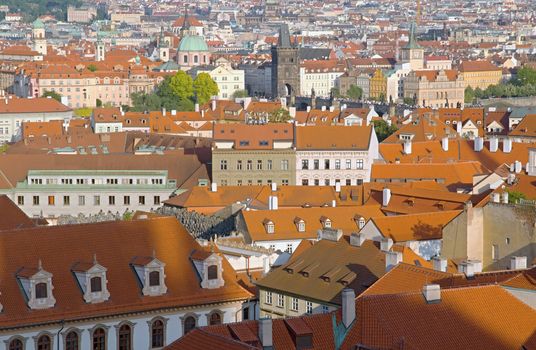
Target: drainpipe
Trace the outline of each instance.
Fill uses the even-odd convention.
[[[61,320],[61,327],[57,333],[57,350],[60,350],[60,334],[64,328],[65,321],[63,320]]]

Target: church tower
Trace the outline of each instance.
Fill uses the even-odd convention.
[[[98,61],[104,61],[105,59],[105,46],[103,41],[98,36],[96,43],[95,60]]]
[[[300,74],[299,51],[297,45],[291,45],[289,29],[287,24],[282,24],[280,28],[279,37],[277,46],[273,46],[271,50],[272,56],[272,95],[274,98],[281,97],[290,97],[291,102],[299,92],[300,94]]]
[[[161,30],[160,35],[158,41],[158,56],[161,62],[168,62],[169,60],[169,53],[170,51],[169,46],[165,39],[163,27],[161,27]]]
[[[416,37],[416,27],[415,23],[412,23],[410,28],[409,41],[407,45],[401,49],[401,59],[402,63],[409,63],[412,70],[420,70],[424,69],[424,49],[418,43]]]
[[[45,25],[40,19],[36,19],[33,23],[32,35],[33,43],[33,50],[44,56],[47,54],[47,43],[45,33]]]

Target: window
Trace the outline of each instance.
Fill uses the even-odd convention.
[[[299,299],[294,297],[292,298],[291,299],[291,310],[296,311],[298,311],[299,304],[298,300]]]
[[[247,160],[247,163],[246,170],[252,170],[252,160]]]
[[[164,325],[163,321],[159,320],[155,320],[152,324],[151,335],[151,347],[154,348],[159,348],[164,346]]]
[[[309,180],[307,179],[302,179],[302,186],[308,186],[309,184]]]
[[[288,170],[289,168],[289,161],[287,160],[282,160],[281,163],[281,170]]]
[[[102,290],[102,281],[101,277],[92,277],[90,280],[90,285],[91,289],[90,289],[92,293],[99,292],[103,291]]]
[[[347,186],[351,186],[351,179],[346,179],[345,185]]]
[[[50,206],[54,206],[55,204],[55,196],[48,196],[48,205]]]
[[[495,260],[499,260],[499,246],[497,244],[493,244],[495,245],[492,245],[492,259]]]
[[[329,307],[325,305],[322,305],[322,313],[328,313],[329,311]]]
[[[284,295],[280,294],[278,294],[277,302],[277,306],[280,307],[284,307]]]
[[[272,160],[267,160],[267,170],[272,170],[273,166],[273,164]]]
[[[64,206],[69,206],[70,204],[70,196],[63,196],[63,202]]]
[[[330,161],[329,159],[325,159],[324,162],[324,169],[330,169]]]
[[[33,204],[34,206],[38,206],[39,204],[39,196],[33,196]]]
[[[287,247],[285,251],[289,253],[290,254],[292,254],[293,250],[293,246],[290,242],[288,245],[287,243]]]
[[[307,159],[303,159],[305,160],[302,160],[302,169],[307,170],[308,170],[309,166],[308,167],[309,161]]]
[[[94,195],[94,205],[99,206],[100,204],[100,196],[96,195],[95,197]]]
[[[336,159],[335,162],[335,168],[336,170],[340,170],[341,166],[341,162],[340,159]]]
[[[49,336],[48,335],[44,335],[40,337],[39,336],[37,343],[37,350],[51,350],[51,340]]]
[[[511,240],[510,239],[508,236],[506,239],[506,244],[509,245]]]
[[[351,159],[346,159],[346,169],[351,169]]]
[[[318,170],[319,168],[319,159],[314,159],[313,164],[314,170]]]
[[[190,316],[189,316],[185,318],[184,323],[184,334],[186,334],[188,333],[196,327],[196,321],[194,317]]]
[[[79,346],[78,333],[74,331],[72,331],[68,333],[65,339],[65,350],[79,350]]]
[[[149,273],[149,286],[159,286],[160,284],[160,272],[158,271],[153,271]]]
[[[81,195],[79,196],[78,197],[78,205],[80,206],[84,206],[85,204],[85,196]]]
[[[138,201],[139,205],[145,205],[145,196],[139,196]]]
[[[284,186],[288,186],[289,184],[289,180],[287,179],[282,179],[282,185]]]
[[[329,186],[330,184],[330,179],[327,179],[327,177],[324,181],[325,186]]]
[[[273,222],[270,222],[266,223],[266,229],[267,233],[271,234],[275,232],[275,226]]]
[[[43,282],[39,283],[38,282],[35,286],[35,298],[38,299],[42,299],[47,298],[48,294],[47,288],[47,284]]]
[[[262,160],[258,160],[257,163],[257,170],[262,170]]]
[[[358,159],[356,162],[356,169],[363,169],[364,165],[364,163],[362,159]]]
[[[209,321],[209,325],[218,325],[222,324],[222,318],[219,312],[213,312],[210,316]]]
[[[24,196],[18,196],[17,199],[17,203],[19,206],[23,206],[24,204]]]
[[[242,180],[237,180],[237,186],[242,186]]]
[[[308,314],[312,314],[313,312],[313,307],[312,302],[308,301],[306,301],[306,313]]]
[[[109,196],[109,205],[115,205],[115,196]]]
[[[125,206],[126,205],[130,205],[130,196],[124,196],[123,201]]]
[[[305,232],[305,223],[304,221],[300,221],[298,224],[298,231],[301,232]]]
[[[217,279],[218,275],[218,269],[216,265],[209,265],[207,269],[208,279],[211,280]]]
[[[21,340],[19,339],[13,339],[9,344],[9,350],[23,350],[23,344]]]
[[[272,304],[272,292],[266,292],[265,299],[265,303],[268,304]]]
[[[242,170],[242,161],[240,160],[237,161],[236,169],[238,170]]]
[[[160,196],[154,196],[153,200],[154,204],[155,205],[159,205],[160,203]]]
[[[132,346],[131,345],[131,328],[129,325],[125,324],[120,327],[119,332],[119,337],[118,342],[119,344],[118,349],[121,350],[131,350]]]
[[[227,170],[227,160],[221,160],[220,163],[220,170]]]

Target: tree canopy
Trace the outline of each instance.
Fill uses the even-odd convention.
[[[357,100],[361,99],[363,94],[363,90],[358,86],[353,84],[349,87],[347,94],[348,97],[352,99]]]
[[[210,100],[212,96],[219,94],[219,89],[217,85],[208,73],[199,73],[193,83],[193,89],[197,97],[197,101],[200,105],[204,104]]]
[[[281,107],[269,114],[268,119],[270,123],[285,123],[291,120],[291,118],[288,110],[285,109]]]
[[[397,127],[395,125],[391,125],[389,126],[387,122],[382,119],[381,120],[377,120],[373,121],[375,131],[379,142],[381,142],[384,140],[396,131],[397,131]]]
[[[62,97],[59,93],[52,91],[45,91],[42,95],[42,97],[50,97],[60,102],[61,102],[61,97]]]

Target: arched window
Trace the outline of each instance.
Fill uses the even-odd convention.
[[[37,345],[37,350],[51,350],[51,340],[49,336],[47,335],[42,335],[42,336],[38,338]]]
[[[194,55],[194,63],[198,63],[198,56],[196,55]]]
[[[222,323],[222,319],[221,314],[217,312],[213,312],[210,316],[209,323],[211,325],[219,325]]]
[[[120,327],[119,332],[119,337],[118,341],[119,345],[118,349],[121,350],[130,350],[132,349],[131,342],[131,328],[129,325],[125,324]]]
[[[106,350],[106,334],[103,328],[97,328],[93,333],[92,340],[93,348],[91,349],[96,350]]]
[[[196,327],[196,321],[194,317],[190,316],[189,316],[185,318],[184,323],[184,334],[186,334],[188,333]]]
[[[184,63],[188,63],[188,56],[186,55],[183,56],[183,61]]]
[[[23,344],[21,340],[19,339],[13,339],[9,344],[9,350],[23,350]]]
[[[35,284],[35,288],[36,298],[39,299],[43,298],[47,298],[47,284],[43,282]]]
[[[102,281],[101,277],[94,277],[90,279],[91,288],[91,292],[101,292],[102,290]]]
[[[76,331],[72,331],[68,333],[65,339],[65,349],[68,350],[78,350],[79,348],[78,333],[74,332]]]
[[[152,336],[151,344],[152,348],[159,348],[164,346],[164,325],[163,321],[159,320],[155,320],[152,324],[151,336]]]
[[[149,285],[152,286],[156,286],[160,285],[160,275],[159,271],[153,271],[149,273]]]
[[[209,265],[207,269],[208,275],[208,279],[210,280],[217,279],[217,266],[215,265]]]

